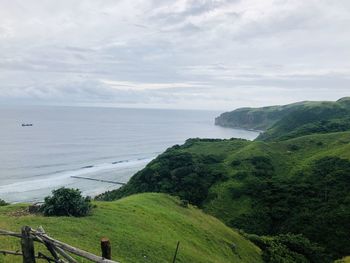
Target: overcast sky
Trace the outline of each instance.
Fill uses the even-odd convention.
[[[83,105],[129,107],[214,109],[222,110],[231,109],[243,106],[257,106],[286,103],[303,100],[335,100],[344,96],[350,96],[350,0],[218,0],[214,1],[172,0],[0,0],[0,103]]]

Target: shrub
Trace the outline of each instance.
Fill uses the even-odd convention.
[[[288,144],[288,149],[292,151],[296,151],[300,150],[300,146],[294,144],[290,144],[289,146]]]
[[[180,206],[185,207],[183,208],[188,208],[189,204],[189,201],[187,200],[180,200]]]
[[[45,201],[41,209],[45,216],[71,216],[80,217],[88,215],[91,211],[92,207],[90,197],[83,197],[80,190],[76,189],[71,189],[62,187],[62,188],[52,191],[52,196],[45,197]]]
[[[0,200],[0,206],[4,206],[8,205],[8,203],[1,199]]]
[[[239,166],[241,163],[241,161],[239,160],[233,160],[231,163],[231,165],[235,167],[235,166]]]
[[[276,236],[271,237],[254,235],[252,234],[244,234],[247,238],[263,250],[262,256],[265,262],[270,263],[323,263],[330,262],[330,260],[326,254],[324,253],[324,249],[315,243],[310,242],[308,239],[301,235],[283,234]]]

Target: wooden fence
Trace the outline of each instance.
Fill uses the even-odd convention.
[[[16,251],[0,250],[0,254],[18,256],[22,256],[23,260],[23,263],[35,263],[37,258],[38,259],[46,260],[47,262],[64,263],[77,263],[78,261],[70,255],[70,254],[98,263],[119,263],[119,262],[111,260],[111,246],[110,241],[106,238],[101,239],[101,257],[74,247],[54,239],[46,234],[43,228],[41,227],[35,230],[28,226],[23,226],[20,233],[17,233],[0,229],[0,236],[9,236],[21,239],[21,251]],[[43,244],[47,249],[50,254],[49,256],[41,252],[35,253],[35,248],[34,243],[37,242]]]
[[[35,263],[37,258],[48,262],[61,263],[77,263],[78,261],[69,254],[71,254],[91,261],[97,263],[119,263],[119,262],[111,260],[111,244],[108,238],[101,238],[101,256],[98,256],[54,239],[46,234],[42,226],[35,230],[28,226],[23,226],[20,233],[17,233],[0,229],[0,236],[9,236],[21,239],[21,250],[19,251],[0,250],[0,254],[18,256],[22,256],[23,260],[23,263]],[[43,244],[51,255],[49,256],[41,252],[35,253],[35,248],[34,243],[36,242]],[[178,241],[172,263],[175,263],[177,258],[180,243]]]

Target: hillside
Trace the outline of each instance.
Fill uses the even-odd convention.
[[[238,139],[224,140],[210,140],[190,139],[182,146],[174,146],[154,160],[144,169],[133,176],[127,185],[118,190],[101,195],[101,199],[110,200],[140,192],[164,192],[179,196],[201,207],[207,212],[224,221],[227,225],[245,230],[246,232],[262,235],[272,235],[287,233],[301,234],[327,248],[327,253],[335,259],[350,254],[350,182],[350,131],[340,133],[316,134],[277,142],[247,141]]]
[[[92,216],[82,218],[64,217],[45,217],[26,214],[24,210],[26,205],[12,205],[0,207],[0,228],[18,232],[21,226],[28,225],[35,227],[42,226],[53,237],[75,246],[96,254],[100,254],[99,241],[102,236],[106,236],[110,238],[112,245],[112,252],[113,258],[123,263],[150,262],[170,262],[174,253],[177,241],[181,242],[177,262],[210,262],[214,263],[239,262],[261,263],[260,250],[250,242],[212,216],[207,215],[194,207],[184,208],[179,205],[179,200],[164,194],[153,194],[152,193],[131,196],[114,202],[95,202],[96,207]],[[18,250],[19,246],[18,239],[0,237],[0,249]],[[0,262],[21,262],[21,257],[5,256],[0,256]],[[234,243],[236,249],[231,249]]]
[[[246,129],[259,130],[266,130],[282,118],[290,113],[296,109],[311,102],[301,102],[282,106],[270,106],[259,108],[240,108],[230,112],[223,113],[215,119],[215,124],[221,126],[226,127]]]
[[[258,108],[248,108],[238,109],[232,112],[224,113],[215,120],[216,124],[227,127],[238,127],[250,129],[265,130],[258,138],[258,140],[272,141],[273,140],[283,140],[293,138],[310,134],[321,133],[337,132],[350,130],[350,98],[344,98],[334,102],[303,102],[282,106],[277,106]]]

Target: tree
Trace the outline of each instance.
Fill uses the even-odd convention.
[[[62,188],[52,191],[52,195],[45,198],[44,204],[41,209],[45,216],[71,216],[80,217],[88,215],[91,211],[92,207],[90,197],[83,197],[80,190],[76,189],[71,189],[62,187]]]
[[[8,203],[1,199],[0,200],[0,206],[4,206],[8,205]]]

